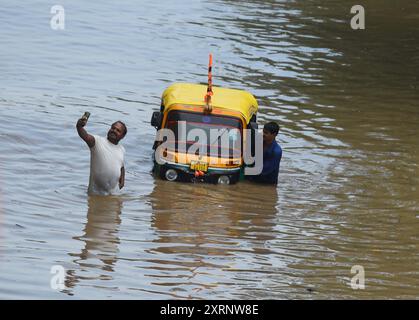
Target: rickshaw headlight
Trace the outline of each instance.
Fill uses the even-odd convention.
[[[230,178],[228,177],[229,176],[223,175],[219,177],[218,180],[218,184],[226,184],[226,185],[230,184]]]
[[[177,171],[173,169],[168,169],[165,174],[166,179],[169,181],[175,181],[177,179],[178,175]]]

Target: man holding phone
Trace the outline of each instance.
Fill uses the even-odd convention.
[[[88,194],[98,194],[105,195],[114,194],[124,187],[125,179],[125,171],[124,164],[125,148],[118,142],[124,138],[127,132],[127,127],[122,121],[118,121],[112,124],[107,134],[107,138],[101,137],[97,135],[90,135],[84,128],[87,123],[88,118],[90,114],[87,111],[84,116],[78,120],[76,126],[78,134],[86,143],[89,146],[91,155],[90,160],[90,176],[89,181]]]

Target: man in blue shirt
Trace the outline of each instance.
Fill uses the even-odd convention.
[[[282,150],[279,144],[275,140],[276,137],[279,131],[279,127],[277,123],[273,122],[268,122],[270,123],[265,124],[263,130],[263,168],[262,172],[258,175],[254,176],[249,176],[249,180],[256,182],[268,184],[277,184],[278,180],[278,176],[280,163],[282,156]]]

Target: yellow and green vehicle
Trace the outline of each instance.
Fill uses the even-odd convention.
[[[153,171],[157,176],[170,181],[177,181],[206,182],[222,184],[232,184],[244,178],[246,161],[254,155],[255,137],[257,127],[256,120],[258,105],[254,96],[250,93],[243,90],[216,87],[212,87],[212,56],[210,53],[208,68],[208,86],[189,83],[174,83],[163,92],[160,110],[153,113],[151,123],[158,131],[154,145],[154,166]]]
[[[171,85],[163,92],[160,110],[153,113],[151,123],[157,130],[156,140],[154,146],[154,166],[153,171],[155,175],[170,181],[197,181],[224,184],[233,184],[240,180],[244,179],[244,154],[246,146],[250,145],[246,139],[252,139],[253,135],[244,134],[245,129],[257,130],[256,118],[258,109],[257,101],[251,93],[241,90],[217,87],[211,87],[210,103],[207,98],[208,90],[206,85],[187,83],[176,83]],[[160,149],[164,139],[160,135],[161,129],[167,129],[174,134],[165,140],[166,146]],[[203,133],[204,141],[197,140],[194,136],[194,132]],[[158,164],[157,158],[164,156],[165,162]],[[225,139],[221,142],[223,133]],[[214,132],[220,134],[214,136]],[[183,148],[179,147],[183,144]]]

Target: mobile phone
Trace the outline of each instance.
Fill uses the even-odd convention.
[[[88,118],[89,120],[90,114],[89,112],[85,112],[83,116],[82,117],[83,120],[84,118],[87,122]]]

